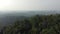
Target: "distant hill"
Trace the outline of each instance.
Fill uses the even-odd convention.
[[[60,14],[60,11],[30,11],[26,12],[15,12],[14,14],[14,12],[2,14],[0,14],[0,23],[2,26],[6,26],[5,25],[14,23],[16,20],[21,20],[25,18],[28,18],[35,15],[45,15],[56,14]]]

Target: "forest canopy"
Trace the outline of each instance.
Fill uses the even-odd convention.
[[[60,34],[60,14],[55,14],[57,15],[39,15],[33,16],[27,19],[20,20],[16,20],[14,24],[12,25],[6,26],[2,29],[1,30],[0,34]]]

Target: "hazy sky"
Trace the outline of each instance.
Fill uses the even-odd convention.
[[[0,0],[0,11],[8,11],[6,10],[10,11],[8,10],[14,10],[12,11],[17,10],[60,10],[60,0]]]

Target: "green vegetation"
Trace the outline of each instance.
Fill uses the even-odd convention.
[[[58,14],[56,15],[46,15],[38,16],[40,15],[33,16],[28,19],[24,19],[19,21],[20,20],[16,20],[14,24],[12,25],[6,26],[2,29],[0,33],[3,34],[60,34],[60,15]]]

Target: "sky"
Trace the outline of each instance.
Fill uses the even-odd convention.
[[[4,12],[8,11],[12,11],[25,10],[60,10],[60,0],[0,0],[0,11],[4,11],[2,12],[6,11]]]

